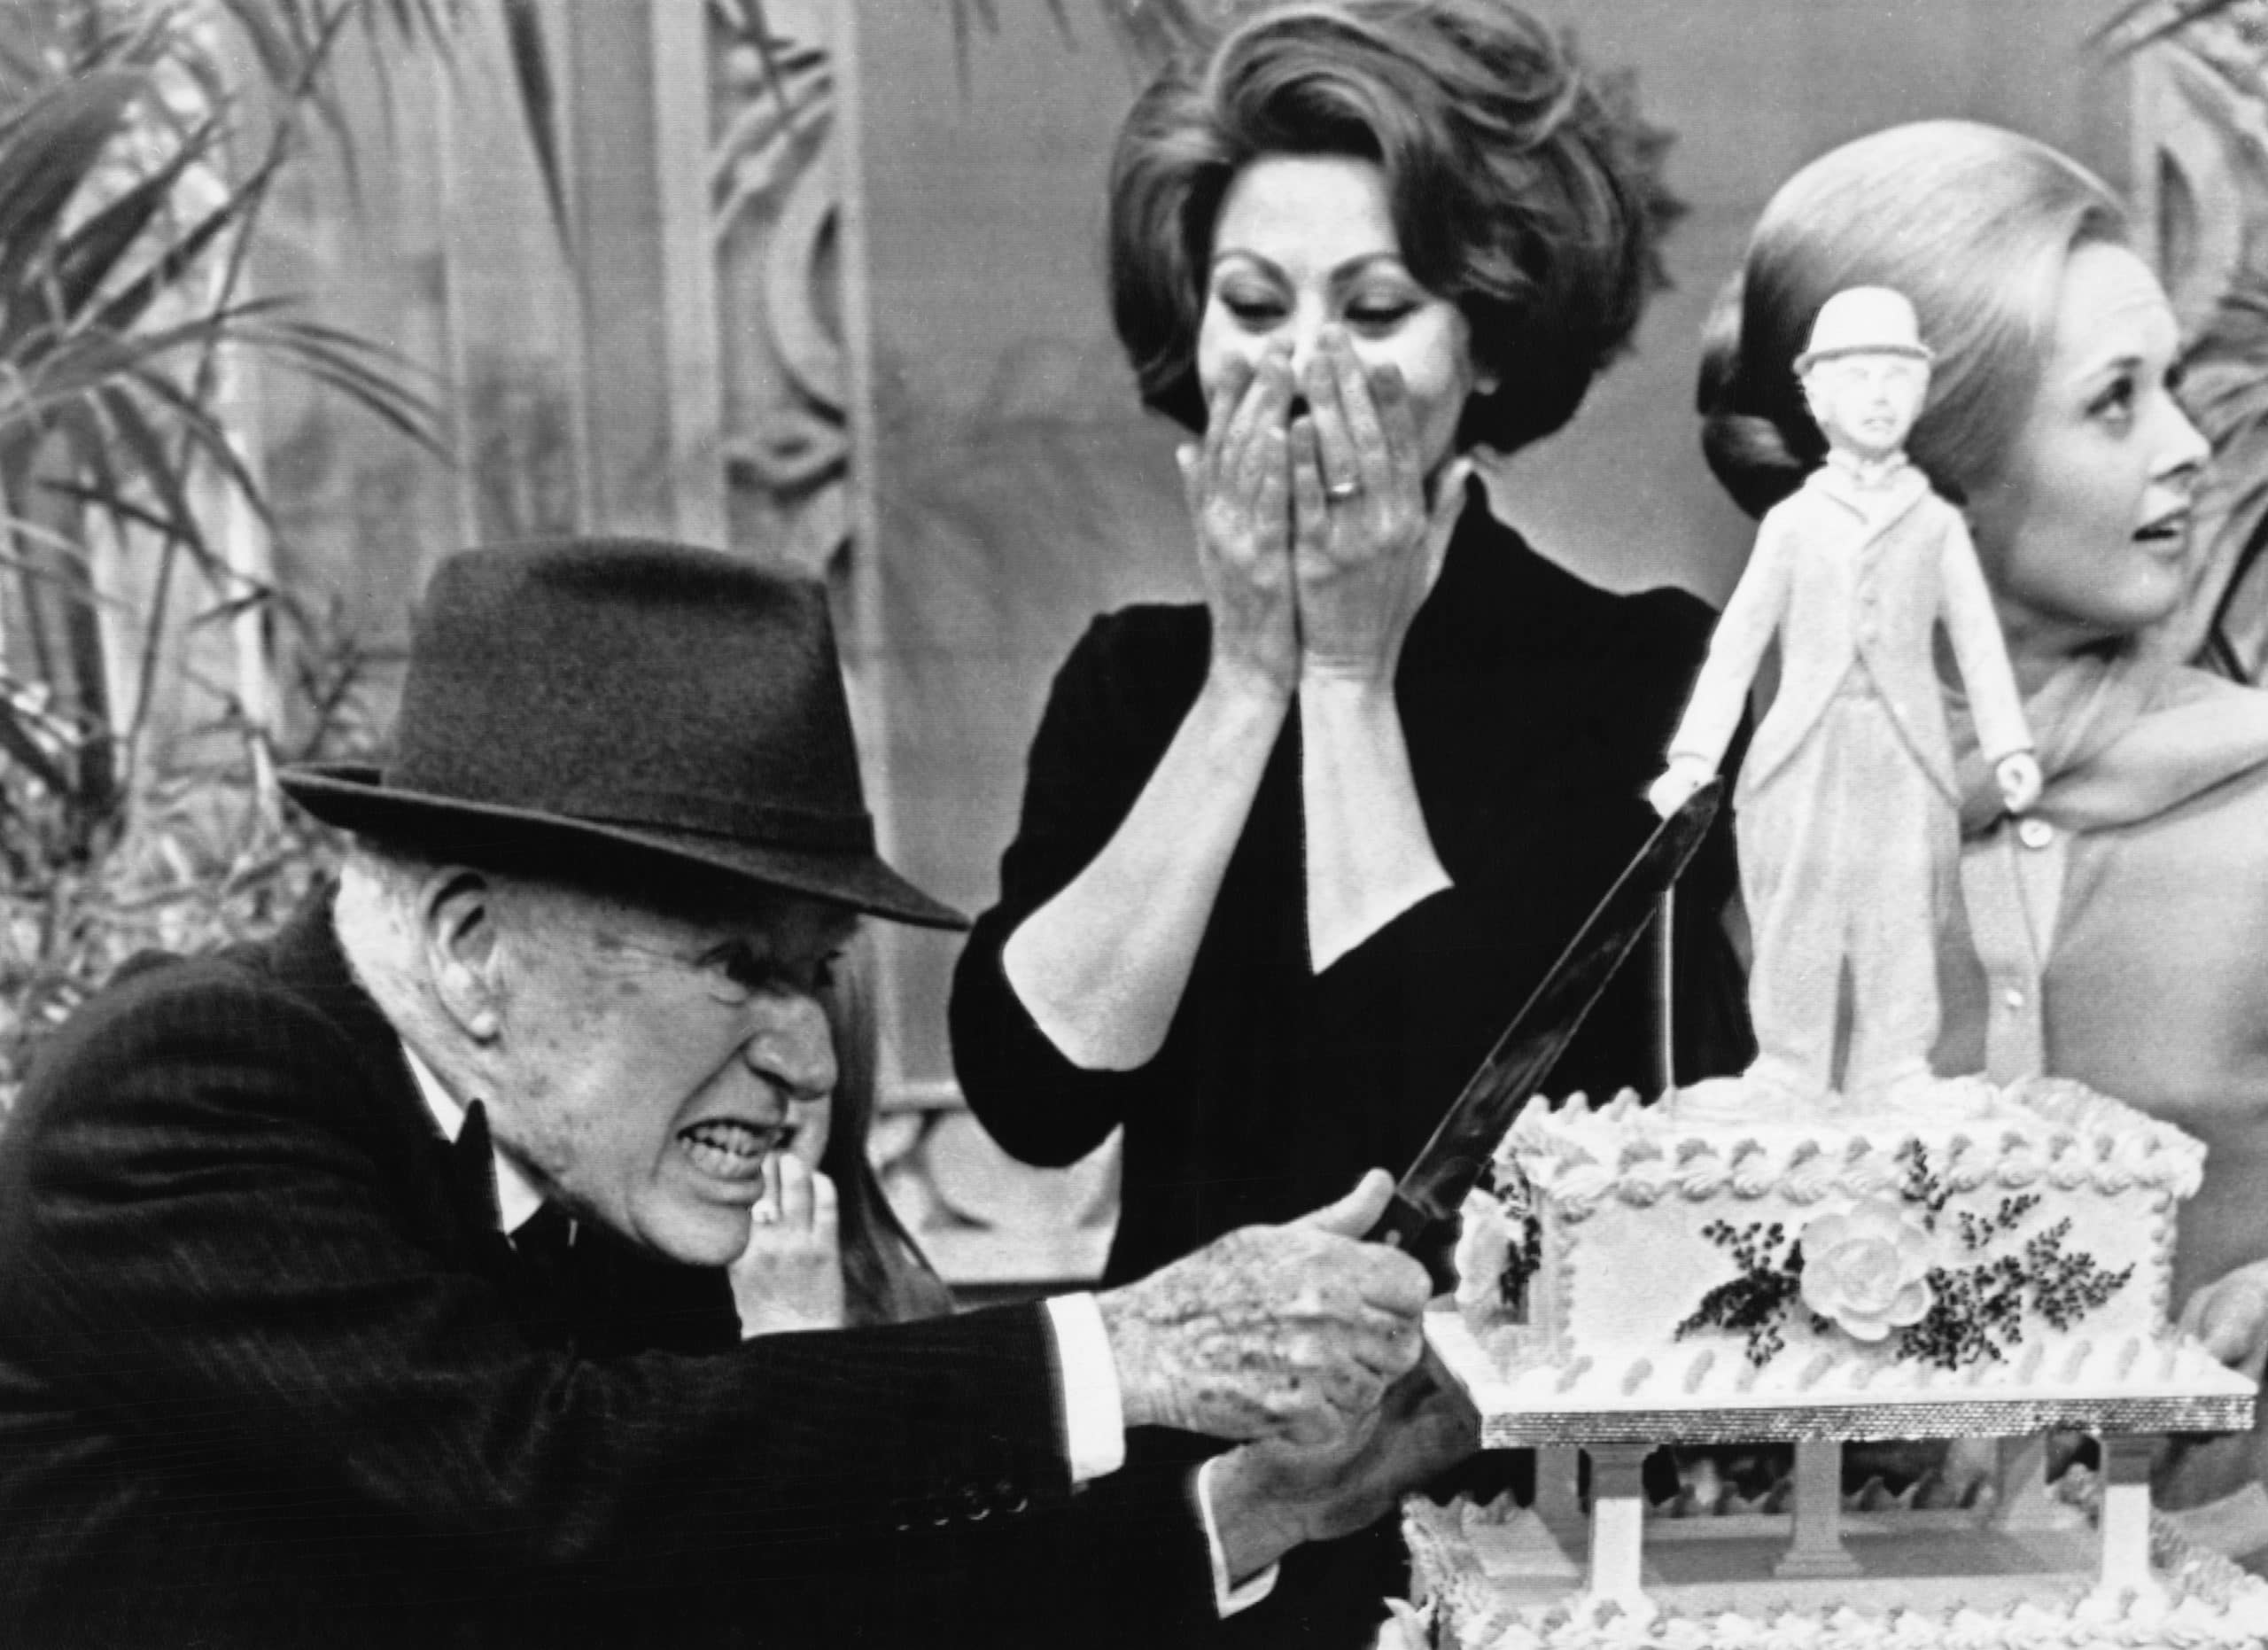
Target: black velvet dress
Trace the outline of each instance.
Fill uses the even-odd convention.
[[[1000,902],[981,919],[959,964],[951,1011],[955,1063],[968,1103],[1006,1150],[1034,1164],[1068,1164],[1125,1125],[1122,1211],[1107,1277],[1135,1278],[1238,1226],[1287,1219],[1342,1195],[1367,1167],[1404,1168],[1495,1039],[1656,822],[1643,797],[1707,644],[1713,616],[1703,602],[1674,589],[1616,596],[1543,560],[1491,514],[1476,482],[1435,586],[1408,634],[1395,686],[1416,786],[1433,846],[1454,886],[1421,901],[1318,975],[1307,957],[1297,708],[1274,748],[1164,1046],[1147,1065],[1127,1073],[1084,1070],[1065,1059],[1030,1020],[1000,969],[1006,939],[1090,862],[1120,827],[1199,692],[1208,663],[1209,619],[1201,606],[1133,607],[1096,620],[1060,671],[1032,749],[1019,835],[1002,860]],[[1676,1021],[1680,1078],[1738,1070],[1750,1055],[1737,968],[1718,920],[1735,882],[1728,830],[1721,821],[1679,891]],[[1339,1542],[1295,1556],[1273,1599],[1239,1621],[1253,1642],[1366,1644],[1395,1568]],[[1554,1094],[1658,1087],[1657,969],[1644,945],[1597,1005],[1550,1083]]]

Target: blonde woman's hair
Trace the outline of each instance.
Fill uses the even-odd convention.
[[[1949,120],[1900,126],[1844,144],[1799,170],[1770,200],[1753,234],[1743,268],[1720,299],[1705,331],[1698,392],[1705,453],[1720,480],[1742,507],[1758,517],[1790,493],[1825,456],[1825,441],[1806,410],[1794,367],[1817,311],[1834,292],[1852,285],[1892,286],[1911,300],[1935,360],[1929,399],[1908,442],[1908,453],[1940,492],[1960,502],[1998,473],[2034,396],[2054,325],[2065,265],[2079,245],[2124,240],[2124,214],[2096,176],[2049,146],[2008,130]]]

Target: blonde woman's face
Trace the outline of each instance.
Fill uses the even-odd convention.
[[[1255,364],[1270,347],[1288,348],[1296,383],[1327,327],[1340,327],[1369,375],[1390,362],[1402,374],[1418,424],[1421,471],[1430,478],[1449,456],[1465,402],[1477,387],[1467,322],[1458,307],[1419,284],[1403,264],[1382,170],[1371,161],[1343,156],[1269,155],[1252,161],[1231,181],[1218,214],[1197,353],[1200,380],[1209,397],[1230,360],[1241,358]]]
[[[2151,270],[2124,248],[2093,243],[2075,251],[2066,266],[2050,347],[2038,390],[2000,477],[1974,491],[1970,524],[2015,652],[2051,654],[2136,632],[2171,616],[2186,593],[2192,573],[2188,533],[2192,492],[2209,448],[2171,393],[2179,334],[2169,301]]]

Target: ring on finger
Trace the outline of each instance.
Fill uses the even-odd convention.
[[[1326,498],[1336,502],[1343,502],[1358,495],[1363,488],[1359,479],[1348,478],[1330,484],[1324,489]]]

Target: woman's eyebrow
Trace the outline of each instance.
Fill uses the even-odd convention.
[[[2121,348],[2112,354],[2085,357],[2069,376],[2068,382],[2074,386],[2086,386],[2104,378],[2141,370],[2147,363],[2144,354],[2131,348]]]
[[[1341,262],[1332,270],[1328,278],[1334,287],[1344,287],[1383,265],[1388,273],[1401,278],[1410,278],[1399,255],[1392,252],[1382,249],[1358,254]]]
[[[1325,277],[1333,286],[1343,286],[1379,265],[1386,266],[1393,274],[1407,278],[1407,272],[1398,253],[1383,248],[1356,254],[1332,267]],[[1280,281],[1287,278],[1282,268],[1266,255],[1248,249],[1232,247],[1216,252],[1209,267],[1216,271],[1224,263],[1233,261],[1254,266],[1262,272]]]
[[[1208,268],[1217,273],[1222,265],[1232,261],[1255,266],[1259,271],[1278,281],[1285,279],[1282,268],[1262,253],[1246,249],[1233,247],[1216,252]]]

